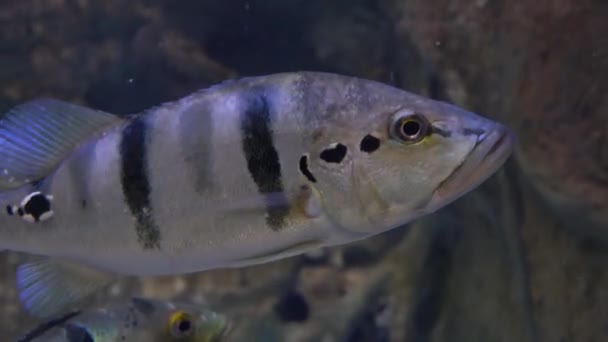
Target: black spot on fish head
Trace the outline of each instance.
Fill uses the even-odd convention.
[[[320,154],[320,158],[324,161],[328,163],[341,163],[347,155],[347,147],[340,143],[336,143],[323,150]]]
[[[381,141],[376,137],[370,134],[368,134],[361,140],[360,145],[360,149],[362,152],[371,153],[375,151],[380,147]]]
[[[299,169],[300,171],[310,182],[315,183],[318,181],[316,179],[310,170],[308,164],[308,155],[302,155],[299,161]]]

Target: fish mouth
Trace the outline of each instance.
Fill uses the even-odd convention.
[[[476,145],[465,159],[462,164],[458,166],[450,176],[442,182],[433,195],[430,203],[430,207],[435,209],[446,205],[480,185],[498,170],[506,161],[511,154],[516,140],[514,133],[506,127],[500,124],[496,124],[492,130],[479,134]]]

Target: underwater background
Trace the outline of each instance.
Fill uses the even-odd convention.
[[[1,0],[0,5],[0,108],[4,110],[35,97],[50,96],[119,114],[134,113],[230,78],[297,70],[326,71],[381,81],[417,93],[450,102],[511,126],[518,134],[518,145],[512,159],[484,185],[435,214],[367,240],[254,267],[208,271],[187,276],[123,280],[102,296],[125,297],[132,295],[182,299],[206,304],[236,320],[230,341],[468,341],[608,341],[608,1],[602,0],[177,0]],[[27,256],[3,253],[0,262],[0,340],[12,340],[40,322],[23,312],[14,287],[15,267]]]

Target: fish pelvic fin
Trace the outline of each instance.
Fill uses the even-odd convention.
[[[75,148],[110,126],[117,125],[125,120],[112,114],[61,101],[48,98],[43,98],[30,101],[12,108],[7,113],[0,117],[0,191],[15,189],[25,184],[39,180],[51,173]]]
[[[48,258],[44,258],[38,261],[22,264],[17,269],[17,288],[20,301],[28,313],[35,317],[48,318],[57,315],[82,303],[91,298],[94,294],[110,285],[118,276],[94,269],[72,262]]]

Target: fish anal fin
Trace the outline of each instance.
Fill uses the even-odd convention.
[[[0,191],[14,189],[27,183],[39,180],[48,175],[78,146],[106,128],[120,123],[124,120],[112,114],[49,98],[43,98],[30,101],[14,107],[0,118]]]
[[[111,284],[116,279],[115,275],[87,267],[73,262],[48,258],[44,258],[40,260],[23,264],[17,268],[17,288],[20,300],[27,312],[36,317],[47,318],[57,314],[83,302],[99,291]]]

